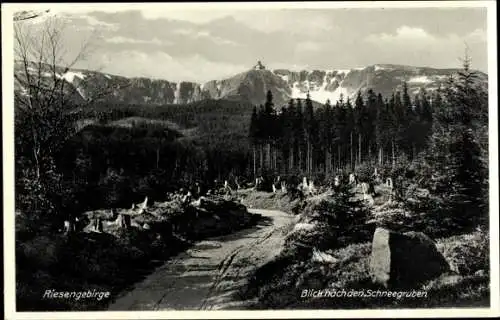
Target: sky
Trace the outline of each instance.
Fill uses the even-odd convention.
[[[78,62],[77,67],[126,76],[155,78],[176,81],[188,81],[201,82],[228,77],[251,68],[259,60],[269,69],[314,70],[347,69],[385,63],[444,68],[458,67],[467,45],[473,68],[487,72],[486,8],[419,8],[283,9],[275,8],[240,10],[234,6],[227,9],[204,7],[198,8],[136,6],[125,8],[118,7],[95,7],[78,7],[73,9],[51,10],[50,14],[25,23],[28,28],[40,28],[47,20],[55,17],[64,23],[64,44],[67,48],[67,59],[81,48],[83,43],[89,43],[84,60]]]

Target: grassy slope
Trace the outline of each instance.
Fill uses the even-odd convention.
[[[259,301],[254,305],[254,309],[279,309],[283,308],[304,309],[326,308],[331,309],[370,308],[420,308],[443,307],[484,307],[489,305],[489,235],[481,230],[470,234],[463,234],[436,240],[437,246],[456,273],[448,274],[425,284],[422,289],[427,291],[427,298],[405,298],[401,299],[385,298],[300,298],[303,289],[323,289],[327,288],[346,289],[383,290],[371,282],[369,271],[369,262],[371,251],[371,242],[351,244],[344,247],[308,255],[300,254],[293,250],[294,242],[288,242],[281,256],[265,266],[255,274],[255,279],[243,294],[247,298],[254,297]],[[246,201],[259,206],[269,205],[273,208],[283,208],[275,201],[276,195],[258,193],[247,196]],[[380,206],[386,196],[382,193],[381,197],[375,200],[375,205]],[[301,223],[296,229],[308,228],[307,223]],[[315,234],[313,227],[305,233]]]

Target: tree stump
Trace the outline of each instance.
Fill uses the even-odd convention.
[[[64,230],[63,228],[64,235],[68,235],[74,231],[75,229],[74,223],[73,222],[69,220],[65,220],[64,223]]]
[[[101,218],[95,218],[93,221],[93,227],[95,232],[103,232],[103,223]]]
[[[126,214],[120,214],[117,219],[118,219],[117,223],[120,228],[125,230],[129,230],[131,227],[131,219],[130,215]]]
[[[367,193],[370,195],[374,196],[376,194],[375,189],[373,182],[368,182],[368,188]]]

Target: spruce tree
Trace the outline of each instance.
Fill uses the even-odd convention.
[[[355,126],[357,134],[357,163],[360,164],[362,160],[362,149],[363,151],[362,145],[363,143],[364,125],[365,122],[364,117],[366,113],[365,110],[365,105],[359,90],[355,102],[355,108],[354,112],[355,122]]]
[[[293,169],[294,147],[294,132],[293,134],[294,127],[295,109],[293,99],[289,101],[288,107],[284,109],[281,115],[283,119],[282,123],[283,129],[282,127],[283,142],[282,140],[283,159],[285,162],[282,167],[287,168],[287,171]]]
[[[312,102],[308,93],[306,97],[305,103],[304,124],[306,143],[306,171],[310,174],[314,169],[314,147],[317,142],[316,136],[317,130],[317,125],[314,116],[314,112]]]
[[[403,96],[402,100],[403,104],[404,112],[403,124],[405,128],[403,130],[404,137],[403,138],[403,143],[404,149],[408,155],[412,158],[416,155],[417,141],[418,137],[421,133],[419,132],[418,123],[415,110],[408,92],[408,87],[406,81],[403,84]]]
[[[328,99],[325,104],[324,109],[324,125],[323,132],[324,142],[323,149],[324,147],[325,165],[325,172],[328,173],[332,172],[332,155],[333,133],[334,121],[333,116],[333,112],[330,100]]]
[[[469,63],[466,57],[463,70],[459,72],[456,79],[450,79],[445,90],[445,98],[435,110],[435,119],[427,157],[430,168],[428,174],[427,185],[437,201],[436,212],[446,213],[446,219],[454,227],[470,227],[478,223],[487,221],[485,215],[486,205],[484,197],[487,193],[486,182],[486,171],[477,137],[477,130],[474,130],[474,123],[480,120],[475,110],[485,109],[484,100],[476,98],[482,94],[475,81],[476,75],[469,68]]]
[[[386,147],[388,139],[389,128],[388,117],[388,106],[384,101],[382,95],[379,93],[377,97],[377,111],[375,125],[376,138],[376,142],[378,150],[378,162],[379,166],[383,165],[384,161],[384,150]]]
[[[256,148],[258,141],[258,120],[257,109],[254,105],[253,109],[250,122],[249,137],[252,147],[253,166],[253,170],[254,178],[256,177],[256,159],[257,155]]]
[[[370,162],[372,157],[372,152],[376,142],[376,138],[375,125],[377,110],[377,96],[373,90],[369,89],[367,93],[366,110],[365,123],[365,127],[364,131],[367,138],[367,144],[368,158]]]
[[[305,147],[304,121],[303,108],[301,100],[297,99],[295,123],[294,133],[297,146],[298,155],[298,168],[299,174],[304,168],[305,159],[304,155]]]

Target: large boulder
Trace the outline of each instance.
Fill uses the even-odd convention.
[[[433,279],[450,270],[449,265],[444,257],[437,249],[435,243],[427,236],[420,232],[414,232],[400,233],[384,228],[377,228],[373,236],[372,249],[370,264],[370,271],[373,281],[386,287],[414,287],[428,280]]]

